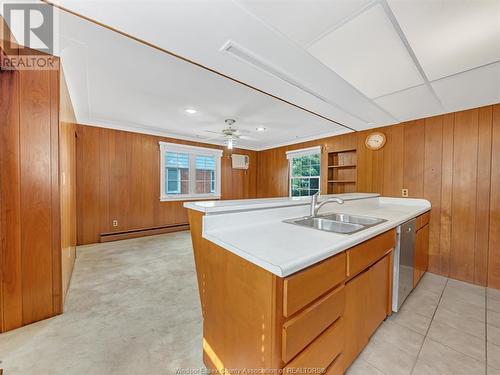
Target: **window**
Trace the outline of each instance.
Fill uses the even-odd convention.
[[[166,190],[167,194],[189,194],[189,154],[185,153],[169,152],[165,152],[166,174]]]
[[[320,168],[321,150],[319,146],[306,149],[291,151],[287,151],[287,158],[289,161],[289,174],[290,178],[289,185],[289,193],[291,197],[302,196],[309,196],[318,192],[320,185]]]
[[[215,157],[211,156],[196,156],[196,193],[215,193],[215,174],[216,162]]]
[[[161,166],[161,201],[176,200],[201,199],[215,199],[220,198],[220,169],[222,150],[184,145],[160,142]]]

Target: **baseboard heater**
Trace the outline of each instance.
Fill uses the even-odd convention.
[[[176,225],[171,225],[139,229],[117,232],[100,233],[100,243],[106,242],[147,236],[159,234],[168,233],[186,230],[189,230],[189,224],[174,224]]]

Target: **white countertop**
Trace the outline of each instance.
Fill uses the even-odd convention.
[[[386,219],[387,221],[380,224],[350,235],[327,232],[286,223],[282,220],[305,216],[309,215],[309,205],[274,206],[275,200],[252,200],[251,204],[245,205],[248,210],[242,211],[242,201],[217,202],[213,207],[232,207],[227,212],[203,216],[203,237],[241,257],[281,277],[287,276],[367,240],[431,209],[431,203],[424,199],[390,198],[374,196],[374,197],[356,200],[348,200],[342,205],[335,203],[326,204],[319,213],[339,212]],[[192,203],[185,203],[186,207],[194,209]],[[267,205],[270,209],[261,209]],[[233,207],[239,207],[236,212]]]
[[[309,205],[311,201],[311,196],[305,197],[290,197],[274,198],[254,199],[232,200],[193,201],[184,203],[184,207],[198,211],[203,212],[207,215],[225,213],[237,211],[244,211],[294,206]],[[320,197],[320,201],[332,197],[340,197],[346,201],[350,200],[377,197],[381,194],[371,193],[347,193],[345,194],[323,195]]]

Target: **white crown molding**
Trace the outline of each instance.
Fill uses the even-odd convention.
[[[186,136],[181,135],[164,131],[134,125],[129,126],[121,124],[116,124],[112,122],[100,120],[96,121],[89,120],[85,120],[81,121],[79,120],[76,122],[80,125],[90,126],[109,129],[149,135],[157,136],[181,140],[190,141],[212,145],[220,146],[224,146],[223,142],[217,143],[219,142],[209,141],[202,138]],[[249,147],[244,149],[253,150],[255,149]]]
[[[137,125],[131,126],[117,124],[107,121],[99,120],[98,122],[90,120],[86,120],[76,122],[80,125],[90,126],[110,129],[130,132],[134,133],[150,135],[170,138],[207,144],[209,145],[224,146],[223,142],[220,143],[207,141],[202,138],[192,137],[180,135],[173,133],[157,130],[145,127],[138,127]],[[263,151],[284,146],[287,146],[295,144],[324,138],[344,134],[351,133],[352,131],[345,129],[341,129],[334,132],[322,133],[310,136],[296,138],[292,140],[275,144],[269,144],[261,147],[235,146],[238,148],[253,151]]]

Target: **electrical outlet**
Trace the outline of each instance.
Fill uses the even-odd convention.
[[[118,220],[113,220],[112,223],[113,227],[117,227],[118,225]]]
[[[408,189],[402,189],[402,197],[407,197],[409,196],[409,192]]]

